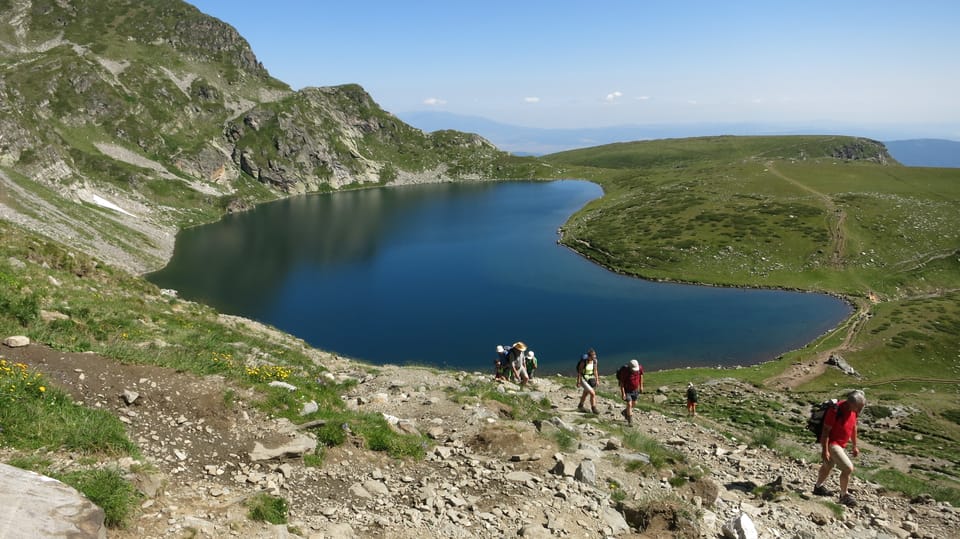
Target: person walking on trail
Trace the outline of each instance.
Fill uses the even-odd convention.
[[[688,385],[686,393],[687,406],[688,416],[698,416],[696,411],[698,400],[698,392],[691,381]]]
[[[534,377],[535,370],[538,368],[537,359],[533,350],[527,350],[526,355],[526,365],[527,373],[530,379]]]
[[[631,426],[633,412],[639,393],[643,393],[643,369],[636,359],[631,359],[629,363],[621,368],[618,372],[617,376],[620,388],[621,398],[626,402],[626,407],[621,413]]]
[[[508,355],[510,368],[513,376],[515,380],[519,381],[521,388],[525,386],[529,379],[525,364],[525,353],[528,347],[522,342],[517,342],[512,346]]]
[[[849,480],[855,468],[846,452],[846,445],[851,442],[851,454],[855,457],[859,455],[857,440],[857,427],[858,417],[866,403],[864,393],[859,390],[852,390],[842,403],[827,410],[823,418],[823,424],[820,439],[822,461],[813,493],[819,496],[831,496],[832,492],[827,489],[824,484],[833,468],[840,468],[839,486],[840,484],[839,503],[849,507],[856,506],[856,501],[848,492]]]
[[[508,351],[509,349],[501,345],[497,345],[496,348],[497,356],[494,362],[495,366],[495,380],[500,381],[504,381],[507,379],[508,365]]]
[[[584,405],[587,398],[589,395],[591,410],[593,414],[599,414],[596,404],[596,389],[599,384],[599,373],[597,357],[595,350],[591,348],[587,353],[583,355],[577,366],[577,386],[583,389],[578,408],[579,411],[586,412]]]

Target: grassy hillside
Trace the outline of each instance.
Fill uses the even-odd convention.
[[[951,441],[960,439],[960,170],[900,167],[876,142],[846,137],[719,137],[618,144],[556,154],[543,158],[567,175],[593,179],[602,185],[606,195],[583,208],[564,227],[563,243],[617,271],[642,277],[741,286],[782,287],[842,294],[859,305],[859,313],[836,331],[771,363],[736,371],[735,376],[763,385],[777,379],[794,364],[818,364],[829,351],[841,354],[861,375],[855,379],[834,369],[802,381],[795,389],[815,399],[843,387],[866,387],[873,404],[922,406],[926,411],[912,420],[918,432],[935,432]],[[905,434],[895,441],[920,452],[922,443]],[[702,371],[704,379],[717,375],[711,371]],[[683,371],[681,379],[695,374]]]
[[[874,440],[920,454],[927,444],[913,433],[935,438],[934,452],[957,465],[960,459],[960,170],[900,167],[876,141],[849,137],[712,137],[617,144],[555,154],[541,160],[510,157],[475,135],[446,131],[427,134],[401,123],[356,85],[294,91],[268,75],[237,31],[177,0],[0,1],[0,200],[6,221],[0,222],[0,331],[24,335],[62,350],[93,350],[124,361],[169,366],[199,374],[218,373],[245,379],[245,366],[271,363],[315,380],[319,366],[300,348],[277,345],[230,325],[209,308],[163,296],[153,285],[100,261],[130,261],[123,267],[142,269],[164,263],[177,229],[220,218],[229,206],[244,207],[292,193],[419,181],[522,178],[586,178],[602,185],[606,195],[575,214],[564,227],[563,243],[609,268],[640,277],[739,286],[783,287],[843,294],[857,304],[859,313],[836,331],[776,361],[735,371],[699,370],[657,374],[663,380],[733,376],[769,386],[796,364],[814,364],[831,351],[839,352],[862,376],[854,379],[833,371],[802,379],[792,388],[809,401],[850,386],[865,387],[878,410],[902,404],[912,407],[902,431]],[[129,213],[123,214],[96,204],[96,197],[107,198]],[[315,387],[319,401],[340,402],[333,394]]]
[[[566,242],[605,265],[648,278],[666,278],[735,285],[793,287],[865,295],[870,291],[893,296],[907,283],[898,275],[924,258],[952,253],[960,244],[951,226],[957,218],[954,205],[960,192],[953,170],[917,169],[877,164],[878,160],[889,162],[880,145],[835,137],[722,137],[620,144],[547,156],[547,161],[599,179],[608,195],[577,214],[568,226]],[[836,155],[860,156],[871,159],[843,159]]]

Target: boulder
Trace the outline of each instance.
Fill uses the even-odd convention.
[[[24,336],[11,336],[4,339],[3,343],[7,346],[13,348],[24,347],[29,345],[31,341],[28,337]]]
[[[828,359],[827,364],[835,366],[843,372],[848,375],[860,377],[855,369],[848,363],[847,363],[843,357],[838,354],[832,353]]]
[[[758,533],[753,522],[747,514],[743,513],[727,522],[722,528],[724,537],[731,539],[758,539]]]
[[[574,473],[574,478],[577,480],[590,485],[595,485],[597,477],[595,463],[591,460],[583,460]]]
[[[104,523],[104,511],[71,487],[54,479],[0,463],[0,537],[36,537],[81,539],[90,538],[105,539],[107,535]]]
[[[296,435],[296,436],[283,440],[275,442],[265,441],[264,443],[256,442],[253,450],[249,452],[249,459],[254,462],[289,457],[296,458],[315,450],[317,443],[316,439],[312,437],[304,435]]]

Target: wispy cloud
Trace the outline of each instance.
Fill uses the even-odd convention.
[[[651,97],[649,96],[637,96],[635,99],[639,101],[646,101],[651,99]]]
[[[424,100],[423,104],[430,106],[440,106],[445,105],[448,101],[435,97],[431,97]]]
[[[620,91],[614,91],[606,96],[605,100],[610,103],[614,102],[619,98],[623,96],[623,93]]]
[[[526,97],[524,98],[524,102],[529,103],[537,103],[541,102],[539,97],[532,96],[530,97]]]

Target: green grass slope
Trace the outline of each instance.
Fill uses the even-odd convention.
[[[880,414],[902,404],[913,410],[898,431],[871,440],[915,455],[932,454],[960,465],[960,236],[960,170],[903,167],[890,158],[881,144],[856,137],[797,137],[718,137],[619,144],[555,154],[542,158],[564,174],[592,179],[602,185],[606,193],[573,216],[564,227],[563,243],[613,270],[646,278],[753,287],[777,287],[828,292],[849,297],[859,311],[841,327],[808,346],[762,365],[738,370],[731,375],[761,385],[782,381],[793,365],[820,366],[830,353],[838,353],[858,371],[859,377],[846,376],[836,369],[795,379],[791,386],[798,400],[813,401],[851,387],[863,387]],[[709,369],[661,374],[662,380],[708,379],[722,374]]]

